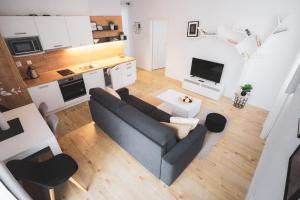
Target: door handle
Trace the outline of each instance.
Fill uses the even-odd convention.
[[[28,34],[26,32],[16,32],[15,35],[21,35]]]
[[[52,47],[62,47],[64,45],[55,45]]]
[[[60,87],[64,88],[68,86],[69,86],[80,83],[84,83],[83,80],[79,80],[77,81],[76,81],[64,84],[61,84]]]
[[[49,85],[43,85],[45,86],[40,86],[39,89],[43,89],[49,87]]]

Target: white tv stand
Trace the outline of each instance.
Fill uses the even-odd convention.
[[[213,99],[216,100],[217,100],[223,95],[224,89],[224,85],[205,80],[198,77],[194,77],[190,76],[186,78],[185,78],[183,82],[182,83],[182,87],[185,89]]]

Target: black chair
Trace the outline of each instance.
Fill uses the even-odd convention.
[[[38,185],[44,188],[49,189],[50,199],[55,200],[54,187],[59,185],[63,183],[68,180],[77,186],[77,187],[86,192],[87,190],[83,187],[71,177],[77,171],[78,167],[77,163],[69,156],[65,154],[59,154],[48,160],[43,162],[36,162],[24,160],[15,160],[9,161],[6,165],[7,167],[17,180],[23,181],[27,181]]]

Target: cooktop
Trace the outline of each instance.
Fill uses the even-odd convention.
[[[74,74],[74,72],[68,69],[63,69],[65,70],[59,70],[56,72],[63,76],[67,76],[73,74]]]

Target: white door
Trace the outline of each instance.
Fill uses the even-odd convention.
[[[66,16],[65,18],[67,26],[70,39],[71,46],[74,47],[89,45],[93,45],[93,40],[92,31],[90,23],[90,17],[88,16]]]
[[[36,23],[37,27],[39,33],[43,48],[46,50],[51,49],[57,49],[61,48],[70,47],[70,44],[69,37],[65,20],[65,17],[61,16],[39,16],[34,18]]]
[[[152,38],[151,36],[152,44],[152,70],[158,69],[160,68],[164,68],[166,64],[166,55],[167,35],[167,28],[168,22],[165,20],[152,20],[151,22],[151,26]]]

